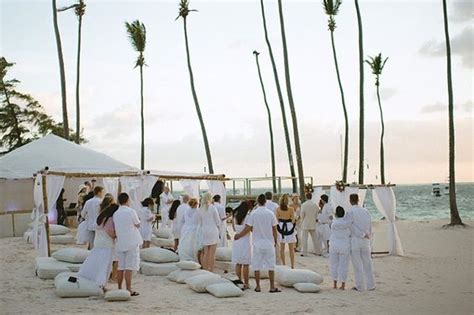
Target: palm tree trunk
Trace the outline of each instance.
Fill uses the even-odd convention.
[[[52,0],[53,18],[53,22],[56,41],[58,56],[60,72],[61,86],[62,106],[63,126],[64,138],[69,140],[69,129],[67,108],[66,91],[66,84],[65,69],[63,57],[61,40],[59,30],[58,22],[57,17],[57,13],[56,0]]]
[[[145,129],[144,122],[144,103],[143,82],[143,65],[140,65],[140,85],[141,105],[141,165],[141,170],[145,170],[145,147],[144,132],[145,134],[144,127]]]
[[[287,47],[283,14],[282,1],[278,0],[279,13],[281,32],[283,49],[285,72],[286,85],[289,103],[290,111],[292,119],[294,137],[296,157],[296,160],[298,168],[299,189],[301,201],[305,201],[305,195],[304,191],[305,183],[303,166],[301,150],[298,127],[298,122],[292,93],[291,84]]]
[[[385,185],[385,180],[384,161],[384,141],[383,143],[384,137],[384,125],[383,112],[381,104],[379,90],[379,85],[378,83],[379,81],[377,76],[377,82],[376,86],[377,98],[379,107],[381,123],[381,128],[380,149],[380,163],[381,183],[383,185]]]
[[[356,14],[357,12],[358,29],[359,39],[358,37],[359,53],[359,116],[359,180],[359,184],[363,184],[364,180],[364,122],[364,64],[363,41],[363,34],[362,23],[359,5],[358,0],[355,0]]]
[[[264,99],[264,102],[266,107],[268,118],[269,129],[270,139],[271,154],[272,172],[272,181],[273,193],[277,193],[276,178],[276,173],[275,156],[274,147],[273,132],[272,123],[271,112],[267,101],[265,88],[264,85],[262,77],[258,58],[258,54],[256,54],[256,61],[258,72],[260,82]]]
[[[278,74],[276,65],[271,44],[269,39],[267,30],[265,13],[263,0],[261,0],[261,9],[265,39],[267,45],[272,66],[273,70],[274,78],[277,90],[282,116],[284,131],[285,138],[287,149],[288,158],[290,170],[290,174],[292,178],[292,183],[293,193],[297,193],[297,185],[296,174],[293,159],[292,149],[287,120],[285,107]]]
[[[187,57],[187,61],[188,69],[190,77],[190,81],[193,98],[195,105],[198,118],[200,123],[206,154],[208,165],[210,175],[215,173],[214,172],[211,154],[206,131],[205,126],[201,112],[195,88],[193,75],[190,58],[189,48],[187,32],[186,18],[184,16],[183,20],[185,40],[186,51]]]
[[[342,176],[342,180],[345,184],[347,181],[347,177],[348,157],[349,135],[349,127],[348,116],[346,107],[344,93],[341,80],[340,75],[338,64],[336,51],[335,47],[333,31],[331,31],[331,39],[333,54],[335,65],[338,82],[340,92],[341,96],[342,105],[345,119],[345,133],[344,150],[343,171]]]
[[[76,143],[79,144],[80,142],[80,93],[79,89],[80,85],[80,61],[81,43],[81,39],[82,19],[82,15],[79,16],[78,27],[78,37],[77,58],[76,80]]]
[[[451,61],[451,51],[449,33],[446,0],[443,0],[443,8],[444,24],[446,45],[447,65],[448,102],[449,124],[449,186],[450,208],[450,212],[451,216],[450,225],[463,225],[463,224],[458,211],[456,199],[455,170],[455,141],[454,118],[453,88],[452,84]]]

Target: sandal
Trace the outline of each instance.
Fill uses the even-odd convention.
[[[280,289],[276,288],[273,289],[268,292],[271,293],[277,293],[282,292]]]
[[[134,291],[133,292],[132,291],[130,295],[133,296],[139,296],[140,294],[138,292]]]
[[[261,292],[261,289],[259,288],[255,288],[254,291],[257,292]]]

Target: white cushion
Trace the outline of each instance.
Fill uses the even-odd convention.
[[[53,244],[74,244],[77,242],[72,234],[66,234],[64,235],[50,235],[50,243]]]
[[[226,283],[230,282],[229,280],[225,279],[220,276],[216,274],[203,274],[195,276],[194,276],[187,279],[186,282],[192,290],[193,290],[199,293],[205,293],[207,292],[206,287],[209,285],[219,283]]]
[[[61,262],[72,272],[79,272],[80,267],[83,265],[79,263],[71,263]]]
[[[126,301],[130,300],[131,296],[129,291],[127,290],[125,290],[121,289],[123,290],[111,290],[106,292],[104,299],[107,301]]]
[[[321,290],[319,286],[313,283],[297,283],[292,286],[299,292],[306,293],[316,293],[320,291]]]
[[[173,282],[177,282],[177,278],[179,274],[182,270],[180,269],[176,269],[178,270],[175,270],[169,273],[166,278],[171,281]]]
[[[181,284],[185,284],[187,279],[188,279],[195,276],[205,274],[212,274],[212,273],[206,270],[198,269],[200,270],[180,270],[179,274],[178,274],[176,282]]]
[[[283,286],[290,287],[297,283],[307,283],[322,284],[323,280],[322,276],[315,272],[310,270],[300,269],[277,269],[275,277],[276,282]]]
[[[231,282],[227,282],[229,283],[220,283],[208,285],[206,288],[207,291],[214,296],[219,298],[232,297],[239,297],[241,296],[245,293]]]
[[[152,235],[151,242],[152,244],[159,247],[173,248],[174,246],[174,240],[172,239],[164,238],[160,238],[153,236]]]
[[[151,248],[141,249],[140,254],[141,259],[148,262],[163,263],[178,262],[179,260],[179,256],[175,253],[169,250],[164,249],[156,247]]]
[[[83,263],[86,259],[89,254],[89,251],[85,249],[79,248],[65,248],[57,251],[52,254],[52,257],[60,261],[71,263]]]
[[[172,235],[172,230],[169,228],[162,228],[162,227],[158,229],[154,228],[153,229],[153,233],[159,238],[170,239]]]
[[[183,270],[196,270],[201,268],[201,266],[199,263],[192,261],[181,261],[176,264],[176,266],[179,268]]]
[[[65,263],[60,262],[55,259],[51,257],[36,257],[35,260],[35,268],[36,274],[39,278],[44,279],[53,279],[59,274],[65,272],[69,272],[70,270]]]
[[[142,261],[140,263],[140,272],[145,275],[153,275],[165,276],[169,275],[172,271],[179,269],[178,268],[175,263],[154,263]]]
[[[51,224],[49,224],[49,234],[52,235],[62,235],[70,233],[71,231],[69,228],[61,225]]]
[[[100,296],[102,293],[102,289],[94,282],[87,279],[81,277],[74,273],[66,272],[58,275],[55,279],[55,285],[56,289],[55,292],[57,296],[65,298],[66,297],[81,297]],[[69,277],[74,277],[78,280],[76,282],[72,282],[68,281]]]
[[[231,262],[232,260],[232,248],[222,247],[220,247],[216,249],[215,259],[218,261],[226,261]]]

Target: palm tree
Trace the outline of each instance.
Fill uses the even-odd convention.
[[[450,208],[450,216],[451,214],[450,226],[459,225],[464,225],[461,219],[458,211],[456,198],[455,165],[455,141],[454,118],[453,88],[452,84],[451,61],[451,52],[448,22],[446,0],[443,0],[443,11],[445,35],[447,62],[447,74],[448,96],[449,133],[449,186]]]
[[[194,84],[194,80],[190,57],[189,46],[187,32],[187,17],[189,13],[196,10],[189,10],[189,0],[181,0],[179,6],[179,14],[176,20],[180,17],[182,17],[183,21],[185,41],[186,52],[187,56],[187,62],[190,79],[191,89],[194,102],[198,118],[200,123],[207,159],[209,171],[210,174],[214,174],[212,159],[207,134],[200,107]]]
[[[266,108],[268,116],[268,120],[270,137],[271,156],[272,170],[272,181],[273,193],[277,193],[276,182],[276,176],[275,155],[274,148],[273,131],[271,115],[271,112],[267,101],[265,89],[260,69],[259,61],[258,57],[260,53],[256,51],[252,51],[255,56],[259,79],[261,85],[264,101]]]
[[[57,11],[56,0],[52,0],[53,18],[53,22],[57,48],[59,65],[60,71],[61,89],[62,103],[63,129],[65,139],[69,139],[69,129],[67,108],[66,89],[66,82],[64,61],[63,57],[61,40],[60,36],[58,23],[57,16]]]
[[[79,3],[63,8],[57,10],[58,12],[65,11],[69,9],[74,8],[75,13],[78,19],[78,41],[77,52],[76,75],[76,129],[75,142],[79,144],[81,136],[80,135],[80,95],[79,91],[80,81],[80,63],[81,41],[82,18],[85,13],[85,8],[86,6],[83,0],[79,0]]]
[[[140,82],[141,116],[141,169],[144,170],[145,166],[145,154],[144,131],[144,107],[143,84],[143,67],[145,63],[144,53],[146,44],[146,30],[145,25],[138,20],[133,21],[135,22],[130,23],[126,22],[125,24],[128,35],[131,43],[133,47],[139,54],[139,55],[136,61],[135,68],[140,66]]]
[[[337,57],[334,40],[334,31],[336,27],[336,23],[334,18],[337,14],[339,10],[341,4],[341,0],[323,0],[323,4],[325,12],[329,17],[328,23],[328,27],[330,31],[331,37],[332,48],[335,66],[339,88],[340,92],[345,121],[345,130],[344,153],[342,179],[345,184],[347,181],[348,154],[349,142],[349,124],[347,111],[345,103],[345,99],[338,64]]]
[[[263,0],[260,0],[263,24],[265,39],[269,53],[270,58],[272,65],[274,77],[275,82],[281,110],[286,144],[291,178],[292,176],[292,181],[293,193],[297,193],[297,183],[295,169],[294,165],[293,160],[292,148],[289,134],[289,130],[287,121],[286,112],[283,96],[281,89],[278,73],[272,47],[269,38],[266,23],[265,11],[264,6]]]
[[[287,92],[291,116],[292,118],[294,138],[296,155],[296,160],[298,168],[299,190],[300,194],[300,198],[304,201],[305,197],[304,191],[305,183],[301,149],[299,135],[298,127],[298,123],[292,92],[290,75],[289,62],[285,31],[282,3],[282,0],[278,0],[279,15],[282,40],[283,51],[285,71],[285,76]]]
[[[362,22],[358,0],[355,0],[355,6],[357,15],[358,27],[358,32],[359,36],[358,40],[359,52],[359,176],[358,180],[359,184],[363,184],[364,180],[364,122],[364,64],[363,41],[363,35]]]
[[[381,184],[385,186],[385,181],[384,158],[384,146],[383,142],[384,136],[384,126],[383,113],[380,99],[379,88],[380,83],[379,78],[382,73],[385,64],[388,58],[382,61],[382,53],[378,53],[380,54],[374,57],[368,57],[371,59],[365,61],[371,66],[372,72],[375,76],[375,81],[376,91],[381,121],[381,127],[380,150],[380,162]]]

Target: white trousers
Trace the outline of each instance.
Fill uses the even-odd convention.
[[[167,208],[162,208],[161,211],[161,226],[164,227],[170,227],[172,221],[169,220],[169,209]]]
[[[318,234],[316,230],[303,230],[302,233],[302,239],[300,239],[300,242],[302,242],[303,250],[303,255],[307,255],[308,254],[309,236],[311,236],[312,244],[313,242],[314,253],[318,255],[322,254],[321,253],[321,248],[320,244],[318,240]]]
[[[351,256],[354,272],[356,287],[359,291],[374,289],[375,287],[375,280],[373,270],[373,266],[371,256],[371,251],[370,247],[364,247],[362,248],[358,247],[354,248],[354,246],[351,250]]]
[[[331,274],[333,281],[346,282],[350,255],[350,251],[332,251],[331,249],[329,260],[330,264],[330,268]]]
[[[221,224],[219,234],[220,240],[218,244],[218,247],[227,247],[227,223],[226,221],[222,221]]]

